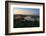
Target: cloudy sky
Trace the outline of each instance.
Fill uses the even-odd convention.
[[[17,14],[30,14],[28,15],[32,14],[39,15],[39,9],[33,8],[15,8],[15,9],[14,13]]]

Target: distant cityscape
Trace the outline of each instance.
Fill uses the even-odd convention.
[[[24,15],[16,14],[18,15],[14,15],[14,19],[19,20],[26,20],[31,21],[35,21],[36,18],[36,21],[39,21],[39,15]]]

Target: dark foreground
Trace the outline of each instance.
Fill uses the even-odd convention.
[[[19,28],[30,27],[39,27],[39,22],[37,21],[26,21],[28,20],[22,21],[18,21],[14,20],[14,28]]]

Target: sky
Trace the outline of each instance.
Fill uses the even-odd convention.
[[[39,9],[35,8],[15,8],[16,15],[17,14],[21,14],[19,13],[24,14],[35,14],[39,15]]]

